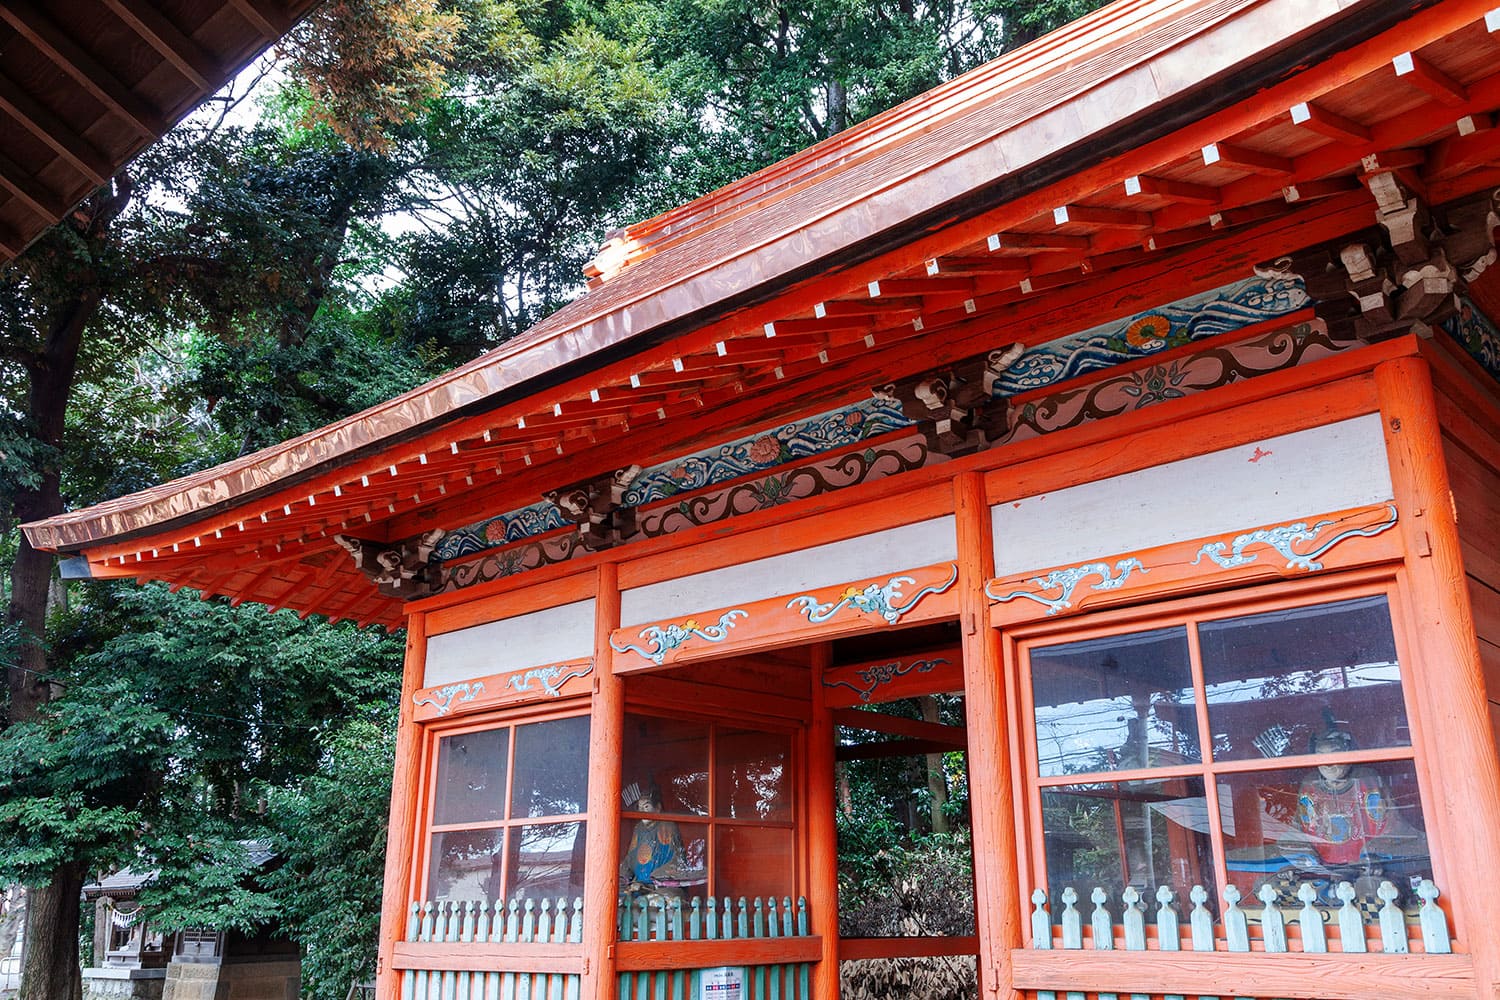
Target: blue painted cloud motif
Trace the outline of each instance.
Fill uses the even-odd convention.
[[[1445,331],[1451,336],[1496,379],[1500,381],[1500,330],[1466,298],[1460,296],[1460,311],[1442,324]]]

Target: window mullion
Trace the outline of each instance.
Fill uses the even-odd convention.
[[[1220,898],[1228,877],[1227,857],[1222,826],[1222,815],[1218,795],[1218,786],[1214,767],[1213,740],[1206,688],[1206,676],[1196,620],[1186,622],[1190,666],[1193,678],[1200,747],[1200,756],[1211,850],[1215,868],[1214,875],[1215,880],[1214,897]]]
[[[501,862],[500,883],[497,889],[497,898],[502,902],[506,902],[511,876],[511,846],[515,831],[514,825],[515,819],[512,814],[513,789],[516,778],[516,750],[519,726],[511,724],[508,728],[507,749],[507,764],[503,806],[503,814],[506,819],[501,846],[502,857]]]

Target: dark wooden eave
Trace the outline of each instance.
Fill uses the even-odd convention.
[[[0,0],[0,263],[9,260],[288,31],[318,0]]]

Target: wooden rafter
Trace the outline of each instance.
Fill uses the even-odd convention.
[[[107,7],[160,54],[197,88],[204,91],[216,89],[222,81],[223,71],[205,51],[156,7],[142,0],[103,0]]]
[[[112,171],[104,155],[55,115],[35,100],[13,80],[0,72],[0,108],[17,121],[30,133],[51,148],[95,185],[103,185]]]

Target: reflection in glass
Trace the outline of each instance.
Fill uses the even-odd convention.
[[[1197,776],[1150,781],[1046,787],[1041,794],[1049,892],[1054,896],[1071,885],[1085,901],[1096,886],[1110,893],[1110,907],[1118,915],[1121,892],[1130,885],[1150,899],[1160,885],[1168,885],[1184,899],[1193,885],[1201,884],[1212,894],[1216,885],[1203,780]]]
[[[1403,891],[1403,906],[1418,903],[1411,891],[1420,878],[1431,878],[1432,872],[1414,767],[1410,760],[1360,765],[1337,764],[1220,776],[1219,791],[1229,880],[1248,894],[1269,883],[1279,890],[1282,906],[1299,906],[1295,891],[1302,881],[1311,881],[1320,893],[1320,905],[1339,905],[1332,891],[1339,881],[1351,881],[1363,900],[1373,901],[1380,881],[1389,880]]]
[[[720,730],[716,749],[715,816],[755,820],[787,820],[791,818],[790,784],[790,736],[756,731]]]
[[[1199,629],[1215,758],[1223,761],[1313,753],[1312,740],[1334,727],[1353,740],[1345,749],[1409,746],[1411,741],[1402,694],[1399,668],[1386,597],[1371,597],[1203,623]]]
[[[493,729],[441,738],[439,742],[433,823],[437,825],[482,822],[504,818],[505,784],[509,730]]]
[[[498,829],[452,831],[434,834],[432,838],[427,899],[435,900],[496,900],[499,896],[504,838],[504,831]]]
[[[705,723],[630,715],[626,719],[622,777],[622,794],[627,810],[634,810],[642,799],[654,802],[654,807],[667,814],[708,815],[709,726]]]
[[[511,801],[511,818],[566,815],[585,812],[587,807],[589,723],[588,716],[577,716],[516,727],[515,765]]]
[[[1030,659],[1035,706],[1038,765],[1042,776],[1114,771],[1199,762],[1200,758],[1186,630],[1181,626],[1032,649]]]
[[[581,822],[521,826],[511,833],[507,898],[553,898],[564,896],[571,898],[582,893],[584,881],[585,849],[585,824]]]
[[[714,882],[714,895],[738,897],[775,896],[793,896],[795,865],[793,831],[785,828],[770,828],[734,825],[715,827]]]

